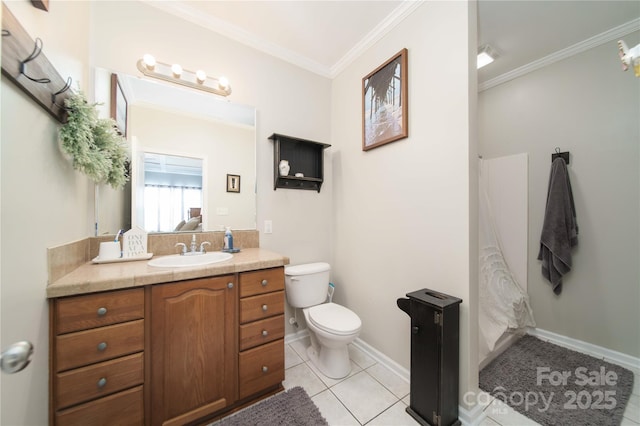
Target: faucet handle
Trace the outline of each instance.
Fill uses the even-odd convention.
[[[207,241],[205,241],[200,244],[200,252],[202,253],[206,253],[204,246],[207,245],[211,246],[211,243]]]
[[[174,247],[182,246],[181,254],[183,255],[187,253],[187,249],[186,244],[182,243],[176,243]]]

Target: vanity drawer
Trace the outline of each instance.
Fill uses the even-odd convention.
[[[144,318],[144,291],[142,287],[134,289],[100,293],[57,299],[55,313],[56,334],[61,334],[139,319]]]
[[[86,365],[115,358],[121,356],[143,351],[144,347],[144,319],[103,327],[91,330],[83,331],[56,336],[55,351],[57,372],[59,372]]]
[[[56,405],[59,409],[108,395],[144,383],[143,353],[128,356],[57,374],[55,380],[55,393]]]
[[[284,339],[279,340],[239,353],[239,397],[244,398],[260,391],[279,384],[284,380]]]
[[[266,318],[276,315],[284,313],[284,291],[278,291],[257,296],[247,297],[240,300],[240,323],[243,324],[248,322]]]
[[[245,324],[240,326],[240,350],[242,351],[284,337],[284,315],[278,315],[278,316]]]
[[[284,290],[284,268],[280,267],[278,268],[274,268],[248,272],[244,272],[240,274],[240,298],[244,297],[257,295],[275,291]]]
[[[124,426],[142,426],[144,423],[143,388],[141,386],[118,393],[87,403],[68,409],[56,412],[56,426],[109,426],[113,425]]]

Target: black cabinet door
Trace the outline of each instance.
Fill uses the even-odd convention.
[[[412,379],[410,385],[411,396],[410,407],[424,419],[432,420],[435,413],[439,413],[440,352],[441,348],[440,340],[441,336],[440,329],[434,320],[438,311],[428,305],[411,301],[411,375]]]

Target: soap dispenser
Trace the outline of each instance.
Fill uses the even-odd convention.
[[[226,251],[232,251],[233,249],[233,238],[230,227],[226,227],[226,230],[224,238],[224,246],[223,250]]]

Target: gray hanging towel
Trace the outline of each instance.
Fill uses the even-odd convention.
[[[551,284],[555,294],[560,294],[562,290],[562,277],[572,269],[571,248],[577,245],[578,228],[572,191],[566,163],[562,158],[556,158],[552,164],[549,182],[547,200],[541,237],[538,259],[542,261],[542,274]]]

